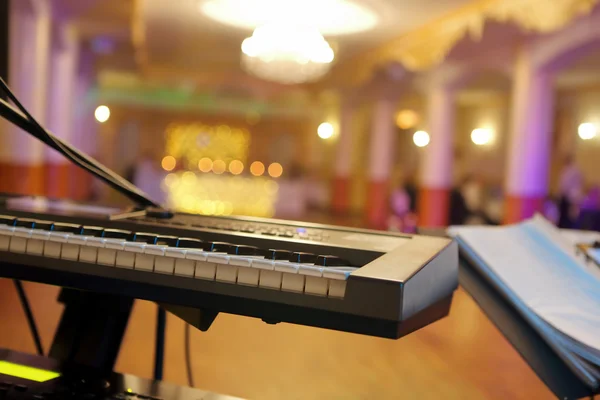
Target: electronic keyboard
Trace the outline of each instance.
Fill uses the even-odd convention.
[[[458,252],[456,242],[446,238],[399,234],[283,220],[242,217],[218,217],[166,212],[160,209],[128,210],[108,209],[38,198],[16,198],[0,203],[0,276],[155,301],[168,307],[188,307],[214,314],[223,312],[260,318],[269,323],[286,322],[390,338],[398,338],[448,315],[453,293],[458,283]]]

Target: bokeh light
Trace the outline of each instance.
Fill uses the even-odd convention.
[[[332,124],[327,122],[322,122],[318,127],[317,132],[319,137],[323,139],[328,139],[332,137],[334,132],[334,128]]]
[[[164,179],[165,184],[168,188],[172,188],[176,186],[179,182],[179,177],[177,174],[173,173],[169,173]]]
[[[104,105],[99,105],[96,109],[94,114],[97,121],[101,123],[103,123],[107,121],[110,117],[110,108]]]
[[[594,138],[597,134],[597,128],[595,124],[591,123],[583,123],[579,125],[578,130],[578,134],[581,139],[585,140],[589,140]]]
[[[189,171],[184,172],[181,179],[183,185],[192,185],[196,183],[196,176],[193,172]]]
[[[424,131],[420,130],[420,131],[415,132],[413,136],[413,140],[414,144],[418,147],[424,147],[428,145],[430,141],[430,137],[428,133]]]
[[[202,172],[209,172],[211,171],[213,167],[213,163],[211,159],[207,157],[204,157],[199,160],[198,165],[198,169]]]
[[[222,160],[215,160],[213,164],[213,165],[212,169],[215,174],[222,174],[226,169],[226,165],[224,161]]]
[[[176,159],[172,156],[166,156],[162,159],[161,164],[162,168],[166,171],[171,171],[175,168],[176,164]]]
[[[400,110],[396,115],[396,125],[401,129],[408,129],[412,128],[417,125],[419,121],[419,117],[417,113],[412,110],[407,109],[405,110]]]
[[[255,161],[250,165],[250,170],[251,174],[255,176],[259,176],[263,175],[265,171],[265,167],[263,163],[259,161]]]
[[[492,131],[491,129],[483,128],[476,128],[478,129],[474,129],[471,133],[471,139],[474,144],[479,145],[485,145],[490,143],[492,139],[493,135]]]
[[[229,172],[235,175],[238,175],[242,173],[244,168],[244,167],[243,163],[239,160],[234,160],[230,162],[229,167]]]
[[[283,169],[282,165],[276,162],[271,164],[270,164],[268,168],[268,173],[271,177],[276,178],[280,177],[283,173]]]

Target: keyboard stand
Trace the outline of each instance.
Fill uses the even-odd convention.
[[[50,357],[61,361],[67,364],[87,365],[105,373],[112,372],[115,364],[133,305],[134,299],[122,296],[82,291],[63,288],[60,293],[58,300],[65,305],[49,354]]]
[[[574,374],[563,361],[542,338],[500,294],[465,260],[461,257],[459,265],[459,283],[473,299],[504,336],[519,353],[548,388],[560,399],[575,399],[594,395],[591,388],[585,385],[583,381]]]

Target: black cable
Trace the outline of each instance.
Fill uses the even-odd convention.
[[[36,348],[38,355],[43,356],[44,354],[40,336],[37,327],[26,293],[22,285],[21,281],[17,280],[13,280],[15,287],[16,287],[21,304],[26,316],[28,323]]]
[[[165,310],[158,306],[157,316],[156,331],[155,349],[154,372],[154,380],[159,381],[163,379],[164,352],[165,338],[166,316]]]
[[[185,335],[184,339],[185,347],[185,359],[187,378],[189,387],[194,387],[193,373],[191,359],[191,353],[190,330],[190,324],[185,323]]]

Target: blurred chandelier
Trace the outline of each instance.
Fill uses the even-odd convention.
[[[252,36],[245,39],[242,43],[242,66],[248,72],[260,78],[287,84],[293,84],[314,81],[325,75],[329,70],[334,57],[333,50],[317,29],[278,23],[271,23],[256,28]]]
[[[322,35],[327,34],[339,35],[364,31],[374,27],[378,19],[376,14],[369,9],[350,0],[201,0],[199,7],[200,11],[212,19],[236,27],[254,29],[253,35],[242,42],[242,67],[251,74],[266,80],[289,84],[314,81],[325,75],[329,70],[334,57],[334,51]]]

